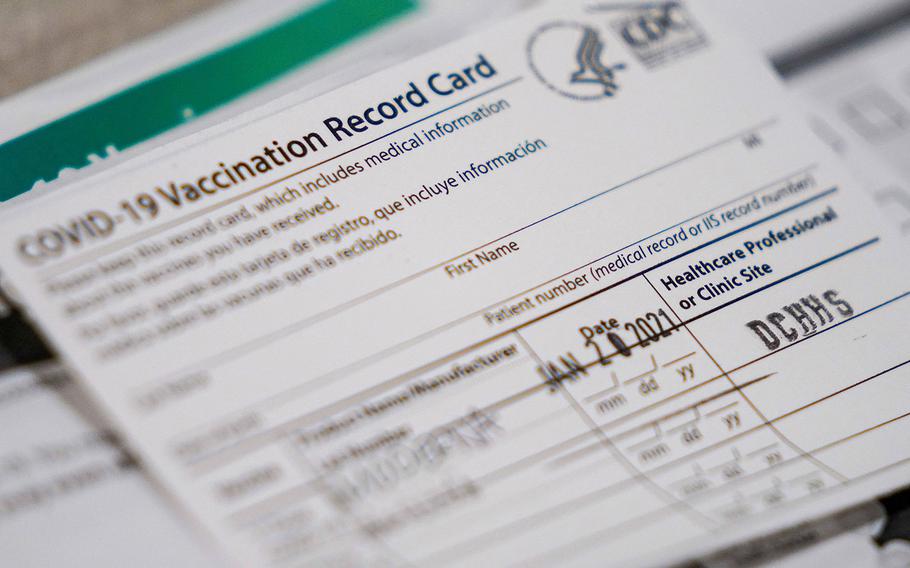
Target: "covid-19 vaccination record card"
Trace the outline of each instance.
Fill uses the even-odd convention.
[[[587,1],[546,3],[505,23],[320,97],[253,120],[238,115],[230,125],[154,150],[52,192],[13,202],[0,211],[0,268],[56,351],[168,494],[240,566],[626,566],[680,562],[861,503],[910,481],[910,275],[908,243],[875,209],[865,191],[811,133],[767,66],[696,2],[636,5]]]

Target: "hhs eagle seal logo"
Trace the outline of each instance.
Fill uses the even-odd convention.
[[[603,53],[606,45],[601,33],[592,26],[574,22],[554,22],[544,25],[533,33],[528,42],[527,51],[530,67],[539,80],[550,89],[564,96],[579,100],[597,100],[613,96],[619,88],[616,78],[616,72],[625,69],[625,63],[610,64],[605,61]]]

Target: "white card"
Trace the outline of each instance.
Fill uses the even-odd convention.
[[[847,506],[905,483],[908,474],[907,295],[906,246],[795,112],[767,67],[693,3],[644,8],[560,2],[273,116],[183,144],[0,212],[0,264],[56,347],[162,482],[245,565],[622,565],[687,557]]]
[[[55,364],[10,370],[0,373],[0,543],[6,563],[22,566],[79,566],[190,567],[217,566],[215,555],[201,546],[196,531],[168,507],[106,430],[92,420],[93,411],[66,375]]]

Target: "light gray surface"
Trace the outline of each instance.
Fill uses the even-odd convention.
[[[0,0],[0,98],[13,94],[29,86],[59,74],[121,45],[148,35],[218,4],[225,0]]]

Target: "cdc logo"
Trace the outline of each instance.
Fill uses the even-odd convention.
[[[681,2],[673,1],[662,3],[646,4],[636,9],[622,10],[623,14],[611,21],[611,26],[625,42],[646,68],[655,68],[708,45],[704,35]]]

